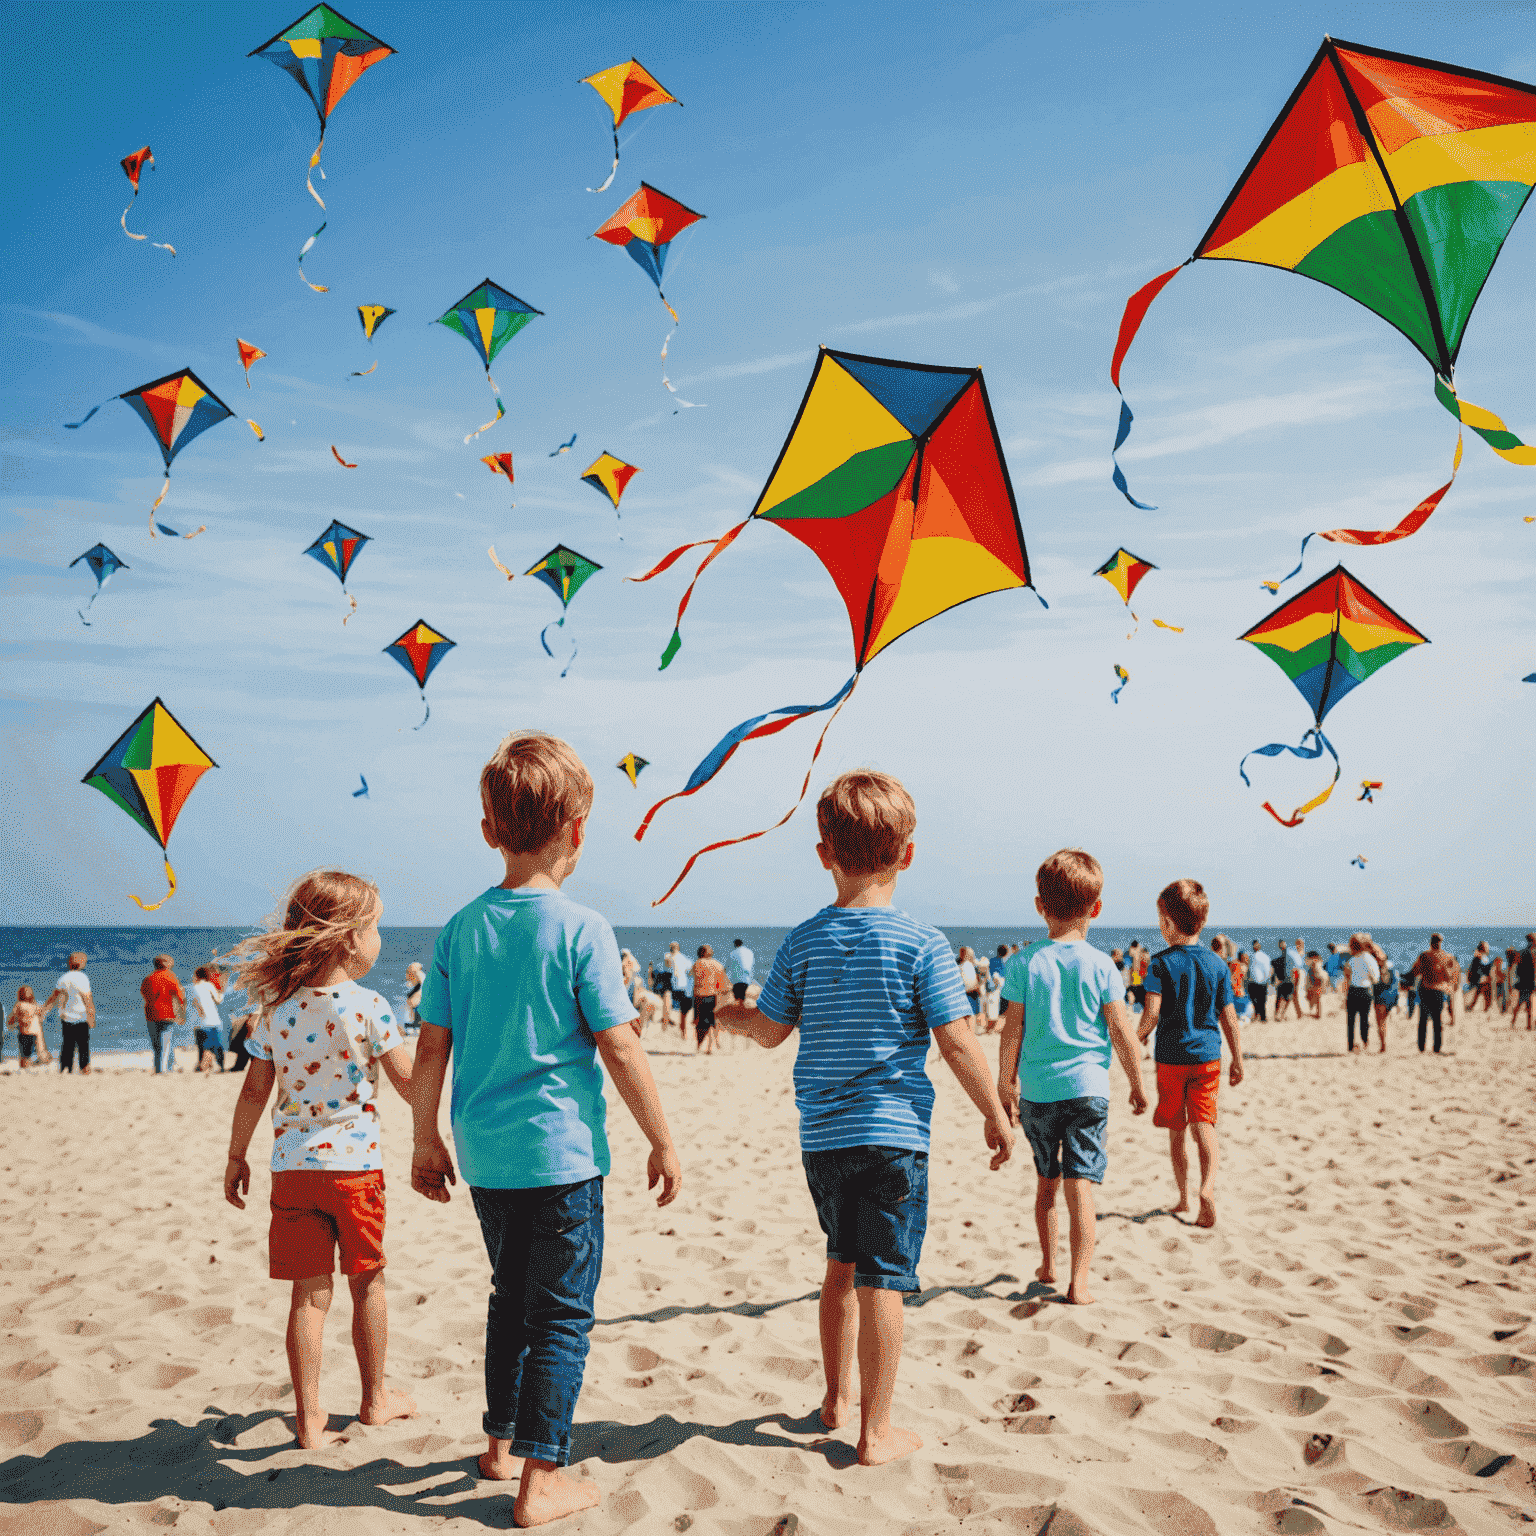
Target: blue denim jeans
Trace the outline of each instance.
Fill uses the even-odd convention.
[[[854,1286],[916,1293],[920,1288],[917,1270],[926,1229],[928,1202],[928,1154],[908,1149],[871,1145],[802,1152],[802,1162],[819,1221],[828,1239],[827,1258],[855,1266]]]
[[[573,1414],[582,1384],[604,1247],[603,1179],[598,1176],[581,1183],[514,1190],[471,1188],[471,1194],[492,1268],[492,1289],[488,1305],[485,1357],[486,1410],[482,1424],[487,1435],[512,1442],[511,1454],[568,1465]]]
[[[157,1073],[174,1071],[174,1048],[176,1025],[175,1020],[160,1022],[148,1021],[147,1025],[154,1061],[154,1071]]]

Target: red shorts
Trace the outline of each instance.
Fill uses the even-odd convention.
[[[272,1279],[300,1280],[335,1272],[335,1247],[340,1246],[342,1275],[352,1276],[385,1266],[383,1243],[386,1208],[383,1170],[356,1172],[274,1171],[271,1176],[271,1222],[269,1232],[269,1272]]]
[[[1217,1103],[1222,1063],[1217,1061],[1187,1065],[1156,1063],[1158,1099],[1153,1122],[1156,1127],[1180,1130],[1193,1121],[1215,1125],[1217,1118]]]

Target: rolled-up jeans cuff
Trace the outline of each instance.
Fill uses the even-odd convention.
[[[482,1421],[483,1429],[486,1434],[497,1439],[511,1442],[510,1455],[549,1462],[562,1467],[569,1464],[569,1447],[559,1447],[544,1443],[515,1439],[515,1424],[496,1424],[485,1414]]]
[[[912,1293],[918,1292],[921,1288],[916,1274],[876,1274],[861,1272],[856,1269],[854,1279],[854,1289],[867,1288]]]

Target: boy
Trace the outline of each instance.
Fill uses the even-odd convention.
[[[890,1419],[903,1335],[902,1294],[920,1289],[916,1273],[927,1217],[929,1127],[935,1094],[924,1069],[930,1037],[983,1117],[994,1171],[1011,1155],[1013,1136],[972,1028],[972,1010],[944,934],[892,908],[897,878],[914,859],[915,806],[901,782],[886,773],[857,769],[833,780],[817,802],[818,857],[834,878],[837,900],[794,929],[782,943],[756,1006],[731,1002],[717,1010],[717,1022],[772,1049],[801,1031],[794,1073],[803,1165],[829,1248],[819,1313],[826,1391],[819,1418],[831,1430],[850,1421],[856,1358],[860,1403],[859,1461],[868,1467],[895,1460],[921,1448],[920,1436]]]
[[[1153,1125],[1169,1130],[1172,1170],[1180,1197],[1173,1212],[1188,1211],[1186,1126],[1194,1133],[1200,1164],[1198,1227],[1215,1227],[1214,1181],[1218,1163],[1216,1124],[1223,1033],[1231,1050],[1230,1083],[1235,1088],[1244,1078],[1241,1037],[1228,967],[1197,943],[1209,913],[1209,901],[1200,883],[1182,878],[1165,887],[1157,899],[1158,920],[1167,947],[1152,959],[1147,978],[1147,1005],[1137,1034],[1143,1042],[1155,1031],[1158,1099]]]
[[[1088,925],[1102,910],[1103,873],[1100,864],[1082,849],[1066,849],[1052,855],[1037,871],[1036,911],[1047,921],[1049,939],[1031,944],[1009,963],[1001,995],[1007,1007],[999,1054],[998,1092],[1013,1124],[1023,1126],[1038,1175],[1034,1215],[1044,1257],[1036,1278],[1048,1285],[1056,1283],[1057,1193],[1064,1187],[1070,1222],[1071,1270],[1067,1301],[1081,1306],[1093,1302],[1086,1285],[1095,1242],[1094,1185],[1101,1183],[1106,1169],[1110,1053],[1112,1046],[1129,1080],[1131,1111],[1140,1116],[1147,1107],[1139,1056],[1124,1003],[1126,988],[1115,960],[1087,944]]]
[[[438,1133],[439,1100],[451,1050],[453,1059],[452,1132],[492,1266],[485,1358],[487,1450],[478,1460],[484,1478],[508,1481],[523,1467],[512,1519],[523,1528],[547,1523],[598,1504],[597,1487],[565,1476],[603,1252],[603,1180],[609,1171],[603,1068],[649,1142],[648,1185],[663,1184],[658,1205],[668,1205],[680,1190],[681,1168],[640,1039],[638,1013],[625,988],[616,937],[606,919],[561,894],[581,858],[594,789],[587,769],[567,743],[537,731],[506,736],[481,774],[482,836],[503,857],[504,879],[452,917],[439,936],[423,990],[413,1081],[415,1140],[411,1187],[431,1199],[447,1203],[455,1167]]]

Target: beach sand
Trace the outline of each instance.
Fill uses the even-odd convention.
[[[684,1194],[659,1213],[644,1188],[642,1142],[620,1104],[610,1110],[607,1254],[572,1460],[604,1503],[555,1530],[885,1536],[963,1533],[1509,1531],[1536,1519],[1536,1107],[1536,1036],[1480,1018],[1449,1031],[1448,1056],[1420,1056],[1399,1016],[1388,1056],[1345,1056],[1337,999],[1322,1023],[1247,1026],[1248,1081],[1222,1093],[1219,1227],[1203,1232],[1172,1216],[1165,1134],[1129,1114],[1118,1066],[1090,1309],[1038,1295],[1028,1152],[989,1175],[977,1117],[937,1058],[931,1217],[897,1396],[897,1414],[926,1440],[912,1458],[875,1470],[855,1465],[853,1432],[819,1433],[811,1417],[822,1395],[814,1298],[826,1252],[798,1163],[789,1045],[770,1054],[742,1041],[703,1060],[652,1034],[653,1065],[685,1160]],[[419,1401],[420,1417],[373,1429],[359,1424],[346,1290],[339,1288],[327,1338],[324,1396],[347,1440],[316,1454],[298,1451],[282,1418],[292,1401],[283,1347],[287,1286],[266,1279],[267,1130],[253,1143],[254,1187],[247,1213],[224,1204],[220,1183],[237,1078],[149,1075],[146,1057],[104,1059],[91,1079],[7,1072],[0,1084],[0,1536],[84,1536],[103,1530],[350,1535],[510,1528],[512,1486],[476,1480],[487,1263],[466,1189],[445,1209],[411,1194],[406,1106],[385,1090],[392,1376]]]

